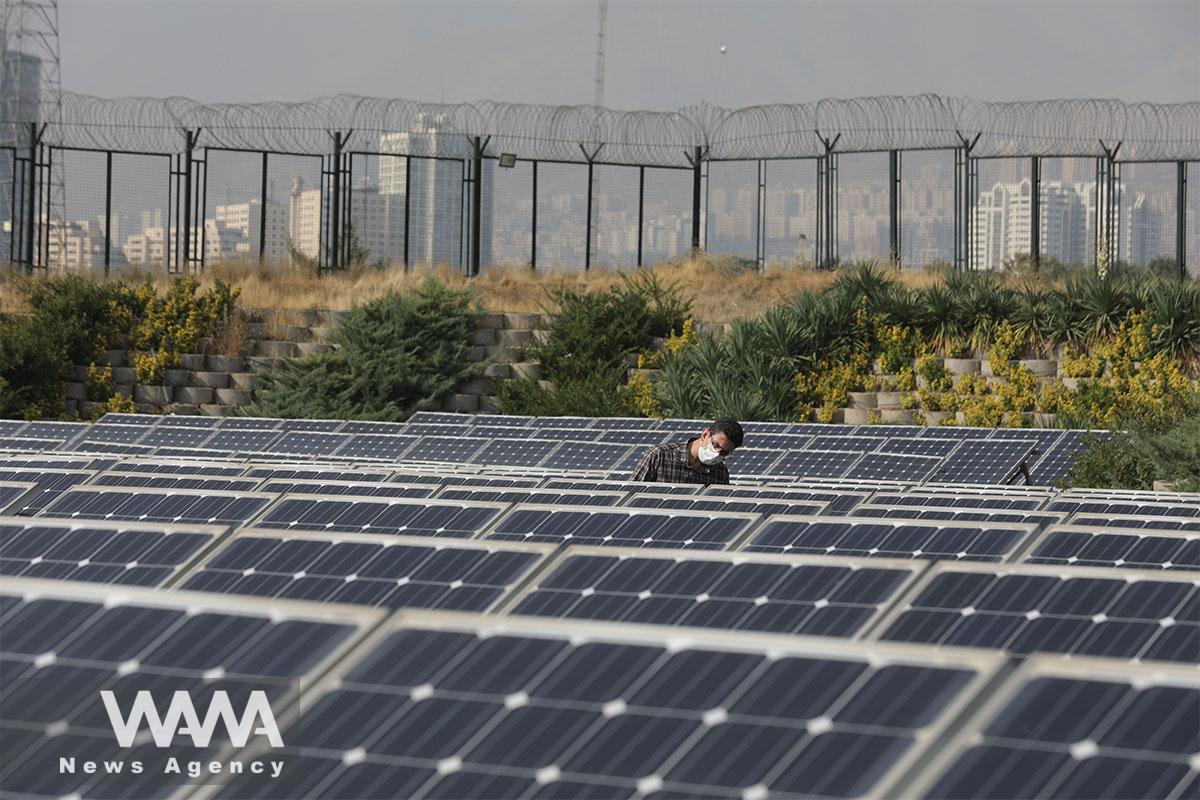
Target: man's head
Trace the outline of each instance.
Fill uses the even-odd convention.
[[[743,429],[737,421],[731,418],[720,418],[703,430],[698,443],[699,447],[697,456],[702,463],[713,465],[720,463],[743,443]]]

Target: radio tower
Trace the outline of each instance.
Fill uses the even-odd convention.
[[[14,146],[29,141],[31,123],[48,124],[61,132],[62,114],[61,69],[59,45],[59,17],[57,0],[0,0],[2,9],[3,39],[0,61],[0,145]],[[37,216],[45,234],[39,238],[41,251],[35,257],[40,265],[48,267],[49,239],[52,231],[58,239],[58,254],[64,253],[66,195],[62,165],[61,161],[50,165],[48,177],[41,180],[41,191],[49,195],[39,199]],[[9,181],[13,178],[10,164],[1,174]],[[6,197],[11,197],[11,186],[0,186]],[[43,214],[49,218],[42,224]]]

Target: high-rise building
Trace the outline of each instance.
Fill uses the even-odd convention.
[[[974,212],[971,243],[972,267],[981,270],[1001,270],[1010,260],[1032,253],[1032,183],[1028,178],[1016,183],[997,183],[990,189],[980,193]],[[1086,263],[1087,259],[1087,231],[1086,196],[1081,185],[1067,185],[1057,181],[1041,182],[1039,210],[1039,240],[1040,254],[1068,264]]]
[[[380,135],[379,152],[379,169],[378,193],[383,196],[401,196],[408,205],[410,263],[460,264],[468,262],[470,242],[469,227],[463,223],[471,214],[470,186],[465,180],[472,153],[471,145],[463,134],[446,130],[447,118],[441,115],[432,117],[419,114],[410,131],[388,133]],[[484,267],[493,264],[492,243],[492,224],[494,200],[495,161],[484,159],[481,189],[481,232],[480,265]],[[399,155],[414,156],[407,160]]]

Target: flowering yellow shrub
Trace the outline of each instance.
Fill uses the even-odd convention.
[[[645,374],[640,372],[634,374],[627,384],[631,401],[639,414],[648,417],[661,417],[662,413],[657,400],[653,383]]]
[[[107,400],[107,411],[110,413],[135,413],[137,409],[136,405],[132,398],[121,394],[114,394]]]
[[[84,392],[88,400],[95,401],[102,401],[113,393],[113,371],[111,366],[98,367],[94,362],[88,365],[88,371],[84,383]]]

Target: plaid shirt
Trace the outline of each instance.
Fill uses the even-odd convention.
[[[630,480],[642,482],[694,483],[711,484],[730,484],[728,468],[723,464],[709,465],[700,464],[699,472],[691,468],[690,446],[698,437],[694,437],[684,442],[670,442],[654,447],[646,452],[636,466]]]

